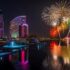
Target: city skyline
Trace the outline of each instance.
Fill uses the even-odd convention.
[[[41,13],[42,9],[46,6],[43,5],[48,5],[48,3],[46,3],[51,1],[49,0],[50,1],[43,0],[45,1],[31,1],[25,0],[27,1],[23,0],[19,1],[20,0],[10,0],[12,1],[6,0],[8,1],[2,1],[1,0],[0,9],[2,9],[5,22],[5,33],[9,32],[8,28],[9,30],[9,24],[12,19],[18,16],[22,15],[26,15],[27,17],[27,22],[29,25],[30,30],[29,30],[31,34],[35,34],[43,36],[47,36],[48,35],[47,32],[49,27],[50,26],[46,27],[48,26],[45,26],[45,23],[44,25],[41,19]]]
[[[44,24],[44,23],[41,18],[41,14],[44,7],[46,6],[50,6],[50,4],[53,4],[59,0],[51,0],[53,1],[49,0],[37,0],[39,1],[35,0],[28,0],[30,1],[26,0],[12,0],[8,1],[10,0],[3,1],[5,0],[1,0],[0,3],[0,9],[2,9],[5,22],[5,35],[8,31],[9,33],[9,24],[12,19],[18,16],[22,15],[26,15],[27,17],[27,23],[29,24],[30,34],[35,34],[40,36],[49,37],[49,32],[48,31],[50,30],[50,26]]]

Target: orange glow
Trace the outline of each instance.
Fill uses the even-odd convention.
[[[59,33],[67,29],[68,27],[69,26],[65,23],[61,23],[60,26],[57,26],[58,33]]]
[[[50,43],[50,47],[52,47],[58,44],[56,43],[58,42],[53,41]]]
[[[60,26],[57,26],[58,33],[60,33],[62,29]]]
[[[58,52],[59,57],[62,53],[61,50],[61,46],[59,44],[57,49],[58,51]]]
[[[51,52],[57,48],[55,47],[57,44],[57,42],[53,41],[50,43],[50,48]]]
[[[61,55],[61,46],[58,45],[56,41],[55,43],[54,41],[50,43],[50,48],[52,55]]]
[[[67,41],[68,39],[70,43],[70,37],[66,37],[61,40],[67,44]]]
[[[50,36],[52,37],[56,37],[58,35],[58,31],[57,28],[52,28],[50,31]]]
[[[62,29],[62,30],[66,30],[68,26],[67,25],[66,23],[61,23],[61,25],[60,25]]]

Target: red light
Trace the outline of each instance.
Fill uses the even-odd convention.
[[[52,28],[50,31],[50,35],[51,37],[55,37],[58,36],[58,32],[57,28]]]
[[[53,41],[50,43],[50,50],[53,55],[60,55],[61,53],[61,48],[60,44],[59,46],[57,42]]]
[[[52,47],[59,44],[56,43],[58,42],[53,41],[50,43],[50,47]]]
[[[25,60],[25,51],[23,49],[21,52],[21,62],[24,62]]]
[[[9,61],[12,61],[12,55],[10,53],[9,57]]]

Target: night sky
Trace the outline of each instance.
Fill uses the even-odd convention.
[[[36,34],[41,36],[45,36],[48,37],[49,36],[48,29],[49,31],[49,26],[45,25],[41,18],[41,14],[42,10],[45,6],[51,6],[49,5],[53,3],[57,0],[0,0],[0,9],[2,9],[4,17],[5,25],[5,33],[7,33],[9,29],[9,21],[10,21],[17,16],[24,15],[28,16],[27,17],[27,23],[29,24],[30,34]]]

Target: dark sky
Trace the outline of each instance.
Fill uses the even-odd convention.
[[[7,33],[9,29],[7,28],[9,28],[8,24],[9,26],[9,21],[16,17],[16,16],[25,15],[27,16],[27,22],[29,25],[30,32],[32,35],[32,33],[42,36],[46,36],[47,37],[49,35],[47,31],[49,30],[49,26],[45,25],[42,21],[41,19],[41,15],[42,9],[46,6],[48,6],[52,3],[54,3],[54,0],[0,0],[0,9],[4,10],[3,11],[4,18],[5,22],[5,32]]]

